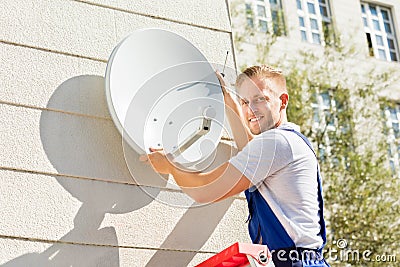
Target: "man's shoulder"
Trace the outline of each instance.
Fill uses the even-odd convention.
[[[257,137],[261,139],[269,139],[273,138],[277,140],[278,141],[288,141],[287,139],[293,136],[292,134],[295,130],[295,132],[300,132],[300,127],[294,123],[290,123],[288,122],[276,128],[268,130],[262,133],[256,137],[257,139]]]
[[[293,143],[289,140],[292,139],[292,133],[289,133],[291,132],[280,129],[271,129],[269,130],[264,132],[256,136],[251,142],[251,146],[259,146],[264,148],[267,150],[276,149],[278,146],[281,150],[283,147],[287,147],[289,152],[291,149],[291,143]]]
[[[286,133],[281,129],[274,128],[276,129],[271,129],[263,132],[255,137],[255,139],[274,140],[278,141],[282,141],[286,139],[285,137]]]
[[[284,123],[276,128],[276,129],[281,130],[286,130],[300,132],[300,126],[294,123],[290,122],[285,122],[287,123]]]

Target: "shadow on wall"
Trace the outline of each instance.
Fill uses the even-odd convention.
[[[191,250],[195,251],[201,249],[211,235],[222,218],[234,200],[230,197],[229,199],[209,205],[198,207],[188,209],[186,213],[182,217],[173,230],[161,246],[161,248],[171,248],[185,250]],[[197,253],[193,252],[178,253],[173,251],[160,250],[155,253],[146,266],[181,266],[179,267],[187,266],[192,260]],[[230,244],[226,244],[227,247]]]
[[[83,203],[74,219],[74,228],[60,239],[61,243],[56,243],[43,252],[26,254],[10,261],[2,266],[120,266],[117,234],[114,227],[100,228],[106,213],[119,214],[126,213],[137,210],[151,203],[154,199],[148,195],[150,189],[151,196],[157,196],[160,190],[153,187],[144,192],[139,186],[108,183],[90,180],[65,177],[55,177],[60,184],[73,196]],[[132,179],[125,162],[121,139],[120,135],[115,127],[109,127],[110,120],[75,115],[51,111],[42,111],[40,123],[40,131],[42,143],[48,158],[58,173],[70,176],[76,176],[132,183]],[[220,203],[202,207],[189,209],[183,216],[164,242],[161,247],[167,249],[196,251],[202,247],[211,235],[233,200],[226,200]],[[103,117],[108,115],[104,92],[104,77],[89,75],[72,77],[60,85],[49,100],[47,108],[83,113]],[[183,252],[160,250],[153,255],[146,266],[187,266],[197,252]],[[143,165],[137,168],[139,175],[146,173],[149,183],[164,187],[166,182],[160,183],[159,176]],[[108,245],[112,246],[97,246],[74,245],[69,242]],[[134,151],[129,151],[130,157],[138,158]]]

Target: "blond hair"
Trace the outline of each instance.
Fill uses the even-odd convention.
[[[275,69],[269,66],[265,65],[260,65],[258,66],[252,66],[247,68],[237,77],[236,82],[236,87],[239,88],[243,82],[244,80],[253,78],[254,77],[258,78],[261,80],[267,80],[274,81],[278,88],[274,89],[280,91],[276,93],[280,93],[284,92],[287,93],[286,85],[286,81],[284,75],[283,75],[281,70]]]

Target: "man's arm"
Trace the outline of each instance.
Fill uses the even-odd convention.
[[[165,154],[159,151],[156,151],[146,156],[141,156],[141,161],[149,161],[156,172],[164,174],[171,174],[174,178],[176,182],[182,189],[186,193],[198,203],[206,203],[219,201],[231,196],[235,195],[249,188],[251,185],[250,181],[237,169],[227,162],[213,170],[208,172],[188,172],[181,168],[170,162]]]
[[[219,72],[215,72],[220,82],[221,88],[224,96],[224,100],[226,107],[226,114],[232,131],[233,137],[239,151],[240,151],[246,146],[249,141],[253,139],[253,135],[245,124],[243,118],[239,104],[235,100],[233,95],[228,90],[225,82],[223,78]]]

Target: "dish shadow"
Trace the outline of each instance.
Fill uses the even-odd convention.
[[[48,109],[42,111],[40,119],[40,135],[45,154],[60,176],[52,176],[74,197],[79,200],[82,204],[74,219],[74,228],[41,253],[26,253],[2,265],[7,266],[119,266],[120,262],[117,233],[114,227],[100,227],[106,213],[117,214],[128,213],[139,209],[151,203],[167,182],[159,177],[150,167],[142,164],[136,166],[135,174],[141,177],[145,174],[149,184],[154,185],[146,188],[146,192],[136,185],[125,185],[134,182],[126,164],[123,150],[128,148],[122,144],[121,136],[115,127],[109,127],[112,121],[103,117],[109,117],[104,92],[104,77],[92,75],[84,75],[71,78],[62,83],[52,95],[47,105]],[[158,250],[148,262],[147,266],[186,266],[195,256],[197,252],[178,252],[177,248],[193,251],[200,250],[211,235],[233,200],[227,200],[223,202],[201,207],[188,209],[160,247],[168,250]],[[139,154],[129,149],[124,153],[131,158],[138,158]],[[117,183],[99,182],[98,179]]]
[[[45,153],[51,163],[60,175],[54,177],[72,196],[79,200],[82,204],[74,219],[74,228],[69,232],[59,239],[60,243],[56,243],[41,253],[29,253],[7,262],[4,266],[119,266],[119,249],[115,247],[98,247],[70,244],[78,243],[118,245],[117,235],[114,227],[100,227],[106,213],[120,214],[130,212],[142,208],[154,200],[138,186],[132,185],[123,186],[117,183],[106,183],[95,181],[94,178],[113,181],[123,183],[132,182],[132,178],[126,166],[122,151],[121,137],[114,127],[110,127],[111,121],[103,118],[108,114],[104,93],[104,78],[100,76],[85,75],[71,78],[61,84],[52,95],[47,105],[48,110],[43,110],[40,119],[40,136]],[[157,195],[160,189],[150,187],[153,195]],[[88,116],[76,115],[80,113],[90,114]],[[151,170],[142,170],[150,174]],[[59,110],[64,112],[56,112],[52,110]]]

